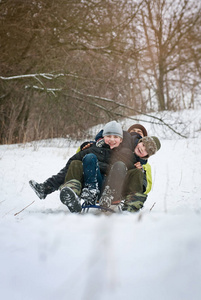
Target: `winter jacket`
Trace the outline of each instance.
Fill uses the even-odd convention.
[[[152,185],[152,178],[151,167],[149,163],[147,161],[147,163],[143,165],[144,175],[144,187],[147,189],[144,191],[144,195],[145,193],[146,195],[151,191]]]

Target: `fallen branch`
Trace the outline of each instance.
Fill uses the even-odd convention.
[[[150,212],[152,210],[156,203],[155,201],[150,209]]]
[[[22,212],[23,211],[35,202],[35,199],[33,202],[28,205],[18,212],[13,215],[15,216]]]

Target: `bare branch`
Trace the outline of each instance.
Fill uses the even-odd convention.
[[[35,78],[41,77],[46,79],[51,80],[61,77],[65,77],[66,76],[76,78],[85,78],[77,75],[78,74],[64,73],[55,74],[49,73],[37,73],[35,74],[25,74],[13,76],[4,77],[6,76],[0,76],[0,79],[5,80],[13,80],[18,79],[31,78]]]
[[[162,124],[166,126],[175,133],[180,136],[184,138],[188,138],[187,137],[178,132],[171,126],[167,123],[162,120],[161,118],[148,114],[141,112],[136,110],[131,107],[124,104],[118,103],[114,100],[102,97],[90,95],[88,94],[84,94],[73,89],[74,92],[82,95],[88,97],[95,99],[101,100],[106,102],[111,103],[118,104],[119,107],[122,107],[130,110],[134,112],[157,120]],[[122,117],[128,117],[122,114],[117,114]]]
[[[35,202],[35,199],[34,201],[22,209],[18,212],[13,215],[15,216],[22,212],[23,211]]]

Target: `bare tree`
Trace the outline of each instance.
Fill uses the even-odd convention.
[[[16,1],[9,0],[0,2],[0,22],[1,48],[0,65],[1,69],[0,80],[0,133],[1,143],[21,142],[36,139],[66,136],[66,134],[83,136],[87,127],[116,118],[127,117],[140,113],[149,113],[154,110],[172,109],[193,106],[200,83],[200,9],[195,0],[184,1],[160,0],[152,1],[144,0],[136,1],[124,0],[117,3],[113,0],[98,1],[94,0],[89,1],[85,0],[67,1],[38,0]],[[186,93],[190,100],[186,101]]]
[[[0,59],[2,76],[0,82],[2,91],[0,108],[2,113],[1,132],[1,140],[11,142],[58,136],[64,136],[68,133],[76,133],[79,127],[81,133],[90,126],[114,117],[115,113],[119,114],[121,110],[114,102],[94,105],[94,99],[87,97],[87,94],[114,99],[118,102],[124,102],[128,99],[126,90],[123,70],[125,61],[124,46],[121,42],[121,25],[125,21],[121,10],[126,4],[117,7],[115,1],[62,1],[58,2],[46,0],[30,1],[18,1],[14,2],[10,0],[0,3],[1,23],[0,31],[2,38],[2,55]],[[15,126],[10,126],[15,119]],[[78,97],[77,91],[81,92]],[[12,115],[12,122],[9,121]],[[137,7],[133,6],[134,11]]]
[[[181,94],[188,92],[189,94],[195,92],[195,85],[200,86],[200,78],[195,71],[196,68],[200,73],[200,62],[201,56],[198,50],[200,47],[200,20],[201,16],[200,3],[193,0],[188,1],[184,0],[179,1],[157,0],[155,1],[145,0],[140,16],[138,24],[142,30],[139,30],[139,40],[142,45],[141,58],[141,68],[140,72],[150,89],[151,93],[156,96],[159,110],[178,108],[180,101]]]

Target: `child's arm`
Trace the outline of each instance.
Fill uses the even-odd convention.
[[[103,139],[102,132],[103,134],[103,130],[101,130],[96,136],[94,141],[87,141],[81,144],[79,148],[77,149],[76,153],[78,153],[78,152],[86,149],[90,147],[94,144],[98,142]],[[97,145],[98,147],[98,144]]]
[[[96,142],[92,141],[87,141],[89,142],[83,142],[85,143],[81,144],[80,149],[80,151],[84,150],[90,147],[92,146],[90,145],[92,145]]]

